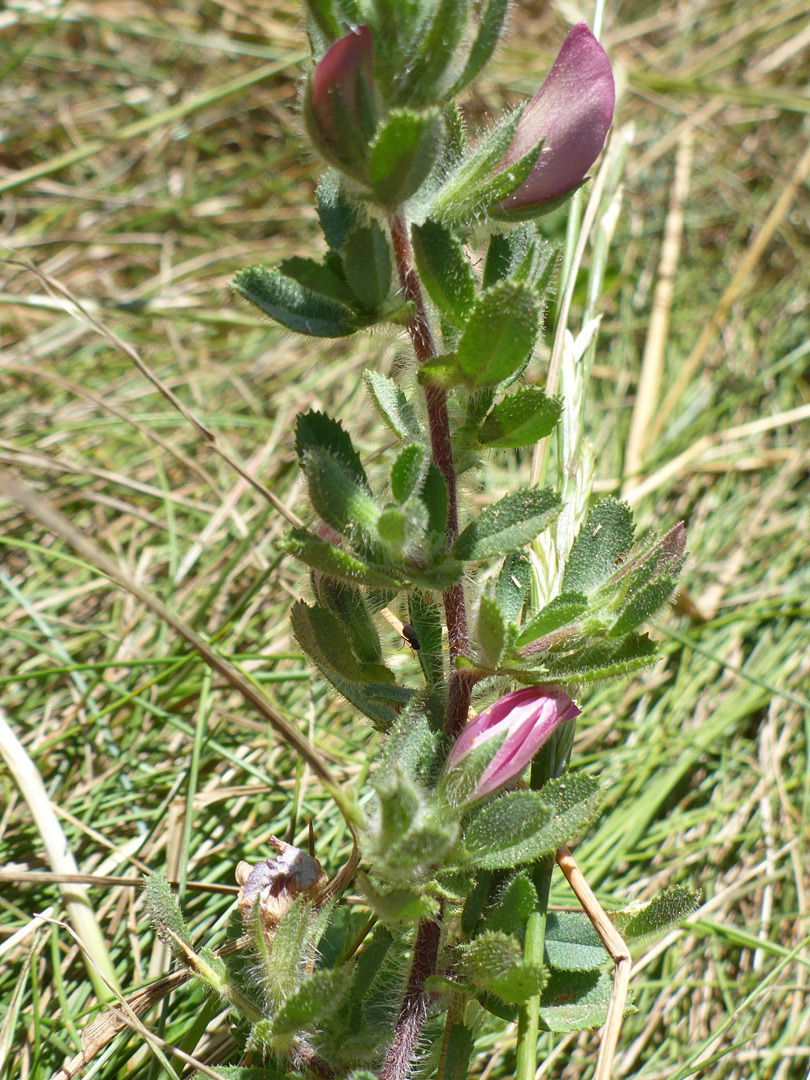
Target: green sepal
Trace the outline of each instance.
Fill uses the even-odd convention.
[[[430,457],[425,446],[421,444],[410,444],[401,450],[392,466],[391,475],[391,489],[394,499],[398,504],[403,505],[414,495],[420,493],[430,462]]]
[[[439,910],[439,904],[437,900],[421,891],[406,887],[399,887],[383,890],[377,890],[365,874],[359,871],[355,878],[356,883],[372,912],[385,924],[415,924],[424,919],[435,918]]]
[[[301,980],[302,966],[305,951],[312,942],[311,927],[312,904],[299,895],[291,904],[278,923],[264,965],[264,975],[269,983],[264,989],[274,1004],[278,1004],[295,994]],[[258,924],[258,905],[255,905],[255,920]]]
[[[475,282],[469,261],[458,238],[441,222],[428,219],[422,225],[412,226],[412,240],[414,255],[422,283],[442,316],[458,327],[463,323],[475,300]]]
[[[473,222],[495,202],[502,200],[524,181],[533,168],[542,149],[542,143],[532,148],[520,159],[507,169],[493,175],[493,170],[498,166],[512,141],[521,117],[521,110],[517,110],[491,130],[488,134],[438,191],[429,208],[430,217],[452,225],[464,226]]]
[[[426,440],[426,432],[419,420],[413,407],[400,387],[389,378],[381,374],[367,369],[363,376],[368,391],[382,418],[394,432],[405,442],[418,442],[424,444]]]
[[[483,657],[487,666],[493,669],[497,669],[502,657],[507,638],[507,634],[505,622],[496,602],[487,596],[482,596],[480,604],[477,627],[477,641],[483,653]]]
[[[594,506],[580,530],[572,546],[562,582],[562,592],[581,592],[587,595],[593,592],[615,573],[620,562],[632,546],[634,529],[632,513],[628,505],[612,497],[605,497]]]
[[[503,200],[494,200],[488,209],[488,215],[498,221],[513,222],[524,222],[537,219],[547,215],[567,204],[573,196],[591,177],[586,177],[574,185],[561,195],[537,204],[510,208],[499,206],[498,202]],[[518,183],[512,190],[516,190]]]
[[[389,705],[370,695],[372,687],[363,685],[361,670],[350,649],[340,622],[334,614],[325,608],[311,607],[302,600],[292,606],[290,615],[294,636],[303,650],[313,661],[325,679],[351,703],[369,718],[379,730],[388,730],[397,718],[397,711]],[[345,665],[352,674],[350,678],[338,665]]]
[[[612,978],[605,972],[573,972],[552,970],[542,993],[539,1014],[541,1030],[562,1033],[598,1028],[604,1022],[609,1004],[612,990]]]
[[[519,549],[533,539],[556,518],[560,509],[560,497],[550,490],[537,488],[518,489],[486,507],[461,533],[454,544],[451,553],[457,559],[476,561],[500,556]]]
[[[459,864],[489,869],[498,869],[518,866],[554,852],[561,844],[569,842],[588,828],[597,817],[603,794],[599,781],[593,777],[567,774],[564,778],[550,780],[541,792],[527,791],[510,792],[489,802],[472,814],[464,832]]]
[[[433,168],[440,146],[443,126],[439,110],[434,108],[417,113],[407,109],[393,109],[381,123],[369,148],[369,184],[374,200],[383,206],[392,207],[402,203],[415,194]]]
[[[350,991],[352,976],[351,968],[345,965],[338,968],[316,970],[306,976],[296,991],[287,998],[273,1017],[271,1033],[274,1038],[292,1035],[325,1019],[339,1007]]]
[[[299,465],[303,468],[306,453],[313,449],[321,449],[329,452],[344,468],[354,481],[370,495],[371,489],[359,455],[354,446],[350,435],[336,418],[316,410],[308,410],[297,415],[295,441]]]
[[[304,286],[274,269],[262,266],[250,266],[237,271],[230,285],[236,292],[289,330],[309,336],[331,338],[348,336],[369,323],[344,304]]]
[[[547,914],[546,929],[544,943],[546,964],[555,970],[579,972],[600,971],[605,967],[609,957],[587,916],[582,912],[551,912]]]
[[[532,290],[525,285],[507,280],[494,285],[480,296],[470,314],[455,348],[455,363],[470,387],[495,386],[519,371],[531,355],[540,326],[540,308],[538,299]]]
[[[492,56],[503,30],[509,0],[489,0],[479,19],[478,31],[472,45],[464,68],[448,92],[448,97],[456,97],[480,72]]]
[[[341,30],[335,15],[331,0],[304,0],[304,4],[308,17],[317,29],[319,37],[323,40],[323,44],[327,47],[341,36]],[[316,60],[321,58],[316,56]]]
[[[478,430],[477,440],[480,445],[493,448],[515,448],[532,445],[540,439],[548,436],[556,426],[562,414],[562,403],[560,399],[550,399],[540,387],[525,386],[497,402]]]
[[[427,683],[437,687],[442,686],[444,682],[444,656],[442,646],[442,619],[440,607],[430,595],[414,589],[410,591],[408,598],[410,624],[417,635],[420,645],[417,655]]]
[[[524,961],[521,943],[514,935],[498,931],[486,930],[472,941],[461,946],[462,968],[465,977],[477,990],[492,992],[507,1003],[518,1004],[540,993],[545,981],[545,975],[542,968]]]
[[[630,632],[653,617],[671,598],[678,584],[678,577],[663,576],[636,592],[623,604],[616,620],[609,631],[609,637],[618,637]]]
[[[311,568],[334,579],[353,585],[361,585],[398,590],[402,587],[402,583],[392,576],[387,571],[364,562],[345,550],[338,548],[305,529],[296,528],[291,531],[280,545],[281,549],[294,556]]]
[[[368,226],[356,227],[346,237],[342,252],[343,264],[347,285],[353,295],[369,312],[376,313],[387,297],[391,284],[392,272],[390,252],[388,241],[377,223],[373,222]]]
[[[516,641],[518,647],[540,639],[579,618],[587,609],[588,605],[584,594],[576,592],[565,592],[559,594],[529,620],[521,629]]]
[[[527,556],[522,551],[512,551],[505,558],[495,588],[495,600],[504,619],[514,625],[521,613],[530,584],[531,564]]]

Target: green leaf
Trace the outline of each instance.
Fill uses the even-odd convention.
[[[428,25],[422,32],[397,85],[396,96],[397,101],[422,106],[436,100],[440,93],[439,85],[456,51],[468,21],[468,0],[440,0],[435,6]]]
[[[565,592],[558,595],[529,620],[522,629],[516,641],[518,647],[537,640],[574,621],[587,610],[588,605],[584,594],[575,592]]]
[[[156,933],[162,942],[168,946],[176,960],[185,965],[184,953],[177,939],[191,948],[191,939],[183,915],[165,878],[161,873],[156,872],[144,877],[144,883],[147,907]]]
[[[538,900],[537,893],[532,883],[524,873],[516,875],[500,893],[485,921],[485,928],[515,935],[518,939],[522,940],[527,918],[536,910]]]
[[[552,971],[542,994],[539,1013],[541,1030],[564,1033],[599,1027],[605,1020],[612,990],[612,980],[607,973]]]
[[[430,595],[417,590],[411,590],[408,599],[410,624],[415,632],[420,645],[417,655],[428,685],[441,686],[444,682],[444,656],[442,646],[442,617],[440,608]]]
[[[513,263],[512,247],[514,234],[517,230],[507,235],[497,233],[491,236],[487,251],[482,280],[482,284],[485,290],[508,277],[511,271]]]
[[[428,779],[428,773],[432,770],[436,749],[436,735],[432,731],[422,695],[415,695],[391,727],[379,767],[378,777],[381,782],[392,783],[400,773],[418,779]]]
[[[509,0],[489,0],[480,18],[477,35],[472,45],[465,67],[448,93],[448,97],[454,97],[478,75],[493,54],[503,29]]]
[[[355,203],[346,198],[340,174],[333,170],[327,170],[320,180],[317,190],[317,211],[322,231],[329,246],[335,253],[340,251],[349,232],[361,223],[359,212]]]
[[[471,942],[460,946],[464,976],[478,989],[492,992],[508,1003],[520,1003],[539,993],[545,981],[543,970],[524,961],[521,944],[515,936],[501,931],[485,931]]]
[[[352,536],[355,541],[359,538],[374,538],[381,512],[366,490],[347,472],[342,460],[338,460],[332,453],[318,448],[306,450],[302,467],[308,483],[309,496],[313,507],[323,520],[339,532]]]
[[[279,272],[285,277],[297,282],[304,288],[345,305],[353,310],[355,298],[344,280],[335,273],[329,266],[318,263],[311,259],[296,256],[283,260],[279,265]]]
[[[560,497],[547,489],[520,489],[489,505],[464,529],[453,546],[452,555],[458,559],[473,561],[492,558],[517,550],[533,539],[554,520],[560,510]]]
[[[352,649],[362,664],[362,673],[365,679],[369,673],[366,665],[371,665],[377,668],[377,681],[394,681],[393,674],[382,666],[382,652],[379,636],[364,597],[360,591],[345,584],[328,579],[321,579],[316,585],[316,590],[319,601],[329,607],[341,620]]]
[[[579,682],[591,682],[625,675],[649,666],[658,651],[657,645],[645,635],[629,634],[618,642],[598,642],[576,650],[568,654],[560,655],[551,650],[542,655],[541,661],[547,678],[552,681]]]
[[[426,432],[404,392],[390,378],[367,369],[363,376],[368,390],[383,419],[400,438],[407,442],[426,443]]]
[[[539,330],[540,316],[539,303],[533,291],[524,285],[507,280],[492,286],[477,301],[462,332],[455,351],[456,364],[469,385],[476,387],[494,386],[515,374],[530,357]]]
[[[484,805],[471,818],[464,833],[464,852],[462,860],[466,864],[489,869],[514,867],[551,853],[583,832],[597,817],[603,792],[597,779],[588,776],[567,774],[564,778],[549,781],[541,792],[527,791],[510,792]]]
[[[441,472],[435,464],[431,463],[427,473],[422,493],[422,498],[428,510],[428,527],[430,534],[437,538],[440,548],[443,549],[445,532],[449,509],[448,497],[446,484]]]
[[[377,223],[372,221],[371,225],[353,229],[346,238],[342,253],[344,269],[348,286],[353,294],[371,312],[377,312],[387,297],[391,284],[392,270],[388,241]]]
[[[300,465],[303,467],[306,453],[313,449],[321,449],[329,452],[344,468],[354,481],[370,494],[371,489],[359,455],[353,444],[351,437],[338,420],[325,413],[314,410],[310,410],[296,415],[296,451]]]
[[[506,628],[500,611],[495,601],[483,595],[480,605],[477,629],[478,641],[488,666],[494,670],[498,668],[503,653],[506,640]]]
[[[372,720],[375,726],[381,730],[387,730],[397,718],[397,712],[389,705],[372,697],[370,693],[371,688],[363,685],[361,671],[349,647],[339,621],[333,613],[323,608],[311,608],[302,600],[292,606],[290,615],[294,636],[303,650],[314,662],[325,679],[330,683],[352,704]],[[349,678],[339,665],[345,665],[351,674]]]
[[[476,440],[483,446],[503,448],[516,448],[531,445],[550,434],[558,422],[562,412],[562,402],[558,399],[549,399],[541,388],[527,385],[497,402],[479,429]]]
[[[610,632],[610,637],[623,636],[650,619],[668,603],[678,583],[677,577],[662,576],[632,595],[623,606]]]
[[[621,560],[631,548],[633,537],[633,518],[629,506],[610,496],[599,501],[590,512],[586,521],[581,528],[572,546],[562,583],[562,591],[590,594],[616,572],[617,560]]]
[[[345,965],[338,968],[316,970],[306,977],[296,991],[286,999],[273,1018],[272,1025],[272,1033],[274,1037],[294,1034],[321,1021],[338,1008],[348,993],[351,985],[352,970]]]
[[[401,505],[421,490],[430,462],[430,457],[425,446],[421,444],[411,444],[403,449],[399,454],[392,467],[391,474],[391,489],[395,501]]]
[[[442,223],[428,219],[421,225],[413,225],[412,230],[413,250],[422,283],[441,314],[455,325],[462,324],[475,301],[475,283],[470,263],[457,237]]]
[[[527,556],[519,551],[513,551],[506,556],[496,584],[495,599],[503,618],[509,623],[515,624],[521,612],[530,584],[531,565]]]
[[[596,932],[585,914],[581,912],[551,912],[547,914],[545,941],[545,961],[551,968],[567,971],[598,971],[604,968],[609,957]]]
[[[675,885],[654,897],[641,907],[635,905],[627,910],[610,913],[615,925],[627,943],[637,947],[647,945],[658,938],[674,926],[685,920],[697,910],[701,902],[701,894],[682,885]]]
[[[261,266],[245,267],[236,273],[231,283],[233,290],[287,328],[295,332],[311,336],[331,338],[349,336],[367,323],[348,307],[329,297],[316,292],[283,275],[277,270]]]
[[[405,201],[417,191],[432,169],[441,144],[442,122],[439,110],[434,108],[417,113],[404,109],[391,110],[381,124],[370,147],[369,169],[370,185],[375,201],[385,206],[394,206]]]
[[[340,581],[344,581],[351,585],[362,585],[399,590],[403,584],[383,569],[365,563],[350,553],[332,545],[305,529],[293,529],[280,546],[285,551],[297,558],[313,569]]]

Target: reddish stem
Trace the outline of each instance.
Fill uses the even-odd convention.
[[[450,677],[445,732],[453,739],[460,733],[468,717],[471,683],[459,677],[455,670],[456,658],[467,650],[467,631],[466,610],[463,589],[460,584],[446,589],[443,594],[450,658]],[[400,217],[394,216],[390,222],[393,248],[403,295],[413,306],[413,313],[407,324],[418,362],[422,364],[436,355],[428,318],[418,277],[415,269],[407,225]],[[455,468],[453,460],[446,392],[437,386],[427,385],[425,392],[432,456],[445,481],[448,497],[448,516],[445,532],[448,548],[458,536],[458,505]]]
[[[412,965],[396,1024],[393,1041],[388,1050],[379,1075],[379,1080],[402,1080],[410,1074],[420,1032],[426,1016],[428,997],[424,989],[425,980],[434,972],[439,950],[441,926],[438,920],[424,920],[419,924],[414,945]]]

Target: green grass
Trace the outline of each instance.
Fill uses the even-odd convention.
[[[664,400],[705,327],[717,322],[676,401],[650,414],[661,428],[643,452],[642,474],[653,478],[635,508],[645,527],[687,521],[690,553],[681,604],[659,620],[661,662],[638,679],[589,691],[575,754],[576,765],[603,773],[610,789],[603,817],[574,853],[602,901],[615,906],[680,881],[703,891],[705,906],[666,946],[637,959],[634,1014],[626,1020],[616,1076],[797,1079],[810,1069],[808,671],[810,413],[785,415],[810,401],[810,244],[806,176],[755,261],[745,260],[806,149],[808,48],[790,46],[807,24],[804,3],[698,3],[674,8],[627,2],[608,8],[603,39],[625,76],[616,125],[635,124],[622,210],[607,269],[589,427],[597,458],[597,490],[616,490],[621,476],[682,131],[695,134],[657,401]],[[116,4],[79,7],[14,6],[1,26],[0,464],[45,494],[142,584],[249,671],[347,784],[361,783],[368,728],[305,671],[286,618],[291,599],[308,589],[302,573],[277,555],[284,522],[210,448],[111,340],[94,330],[69,297],[140,354],[150,368],[276,496],[301,510],[290,433],[294,414],[308,405],[328,406],[351,425],[366,453],[378,447],[358,380],[364,365],[391,362],[394,338],[378,335],[317,348],[256,319],[227,293],[228,278],[242,265],[311,249],[316,243],[311,198],[318,168],[301,139],[297,107],[304,37],[293,4]],[[319,783],[173,632],[13,505],[0,503],[0,701],[45,783],[82,873],[139,877],[145,867],[197,882],[232,884],[237,861],[267,856],[270,832],[303,843],[312,820],[319,860],[333,872],[348,852],[343,824]],[[0,887],[0,1074],[41,1080],[76,1052],[96,1001],[75,944],[64,927],[48,922],[8,944],[40,911],[64,918],[56,885],[22,881],[21,869],[51,869],[29,812],[6,769],[0,767],[0,863],[18,879]],[[470,97],[470,121],[534,89],[561,40],[565,24],[533,2],[512,13],[513,36]],[[167,970],[137,889],[100,882],[89,893],[125,991]],[[151,1031],[210,1064],[228,1057],[227,1028],[188,986],[144,1020]],[[140,1035],[120,1035],[84,1075],[157,1077],[161,1070]],[[187,888],[183,903],[195,940],[224,941],[232,898]],[[556,1055],[541,1075],[586,1078],[593,1069],[595,1034],[547,1038]],[[479,1065],[493,1079],[513,1073],[513,1032],[498,1025],[481,1038]],[[505,487],[529,461],[493,459],[488,485]],[[553,901],[572,903],[556,879]],[[741,266],[736,295],[723,296]]]

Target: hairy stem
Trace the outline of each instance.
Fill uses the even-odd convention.
[[[424,988],[425,980],[434,973],[440,941],[441,925],[438,920],[424,920],[419,924],[414,944],[412,965],[394,1031],[394,1038],[379,1074],[379,1080],[402,1080],[409,1075],[420,1032],[426,1016],[428,997]]]
[[[453,739],[459,734],[467,720],[470,701],[471,683],[459,677],[455,670],[455,660],[467,649],[467,621],[463,588],[459,583],[443,591],[443,599],[448,635],[450,662],[450,676],[445,731]],[[437,355],[413,257],[407,225],[399,216],[391,216],[390,227],[395,259],[403,295],[413,306],[413,313],[407,325],[418,362],[423,363]],[[446,533],[448,548],[458,536],[458,508],[456,476],[452,450],[446,392],[437,386],[427,386],[425,392],[432,456],[445,481],[448,497],[448,515]]]

